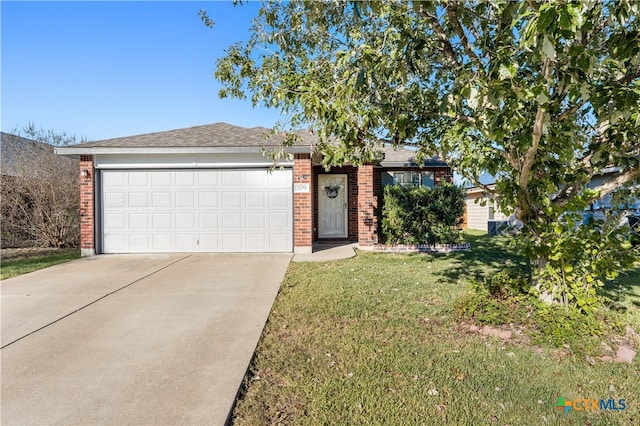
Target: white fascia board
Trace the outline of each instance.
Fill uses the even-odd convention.
[[[384,168],[395,167],[410,167],[417,168],[415,167],[422,168],[449,168],[449,166],[447,165],[428,165],[428,164],[420,166],[421,165],[413,163],[407,162],[393,162],[383,161],[380,165],[380,167]]]
[[[220,153],[216,154],[206,153],[202,154],[140,154],[136,155],[122,154],[99,154],[94,156],[94,167],[98,169],[191,169],[208,168],[212,169],[221,168],[266,168],[274,166],[274,162],[259,153]],[[276,166],[293,167],[293,161],[282,161]]]
[[[89,155],[112,154],[120,155],[135,154],[217,154],[225,153],[234,154],[240,154],[263,153],[262,147],[174,147],[160,148],[156,147],[142,148],[104,147],[55,147],[54,152],[58,155],[70,156]],[[285,151],[291,153],[310,153],[311,147],[286,147]],[[266,147],[267,150],[274,148],[275,149],[280,147]]]

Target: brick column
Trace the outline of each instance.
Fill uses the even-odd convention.
[[[93,156],[89,155],[80,155],[80,232],[81,236],[80,247],[82,256],[90,256],[95,255],[94,226],[94,177]]]
[[[311,159],[309,154],[295,154],[293,172],[294,196],[294,253],[311,253],[313,241],[313,225],[312,220],[313,216],[312,195],[314,190],[313,186],[312,167]]]
[[[372,246],[378,242],[377,233],[377,222],[375,210],[377,206],[377,199],[374,190],[374,170],[372,165],[363,165],[358,168],[358,244],[361,246]]]

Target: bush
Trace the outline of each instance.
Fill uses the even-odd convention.
[[[583,223],[582,215],[578,213],[566,214],[537,235],[537,240],[525,241],[531,253],[537,256],[539,261],[533,272],[534,283],[539,293],[547,296],[545,300],[562,303],[566,308],[574,308],[586,313],[593,313],[602,306],[602,291],[605,281],[612,281],[622,272],[633,266],[637,253],[632,250],[632,244],[628,239],[628,228],[619,227],[619,212],[610,212],[606,220],[597,220],[591,219]]]
[[[506,269],[481,281],[473,280],[471,293],[464,298],[458,306],[458,312],[460,316],[472,318],[481,324],[500,325],[512,322],[519,322],[530,316],[532,295],[529,294],[530,284],[528,277],[516,269]]]
[[[80,237],[79,222],[80,196],[78,178],[78,161],[74,159],[55,155],[53,144],[62,144],[75,142],[75,137],[37,129],[32,126],[23,130],[34,139],[28,139],[15,135],[2,133],[2,168],[4,176],[0,184],[0,206],[2,222],[2,245],[12,247],[40,246],[47,247],[73,247],[78,245]]]
[[[555,347],[569,347],[575,354],[596,354],[603,336],[608,333],[618,334],[623,330],[619,315],[612,311],[604,310],[596,312],[583,310],[575,306],[566,306],[559,304],[548,304],[539,300],[528,273],[515,269],[505,269],[481,281],[473,281],[470,292],[457,304],[456,312],[459,317],[472,319],[479,324],[492,325],[519,324],[527,326],[528,332],[535,344],[543,344]]]
[[[425,244],[456,243],[461,241],[461,233],[457,228],[461,223],[464,210],[464,192],[461,188],[450,185],[441,186],[431,189],[424,187],[405,187],[398,185],[389,185],[384,188],[384,201],[381,224],[383,237],[389,244]]]

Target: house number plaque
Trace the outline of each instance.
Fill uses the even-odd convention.
[[[309,193],[310,191],[310,184],[308,183],[295,183],[294,186],[294,193]]]

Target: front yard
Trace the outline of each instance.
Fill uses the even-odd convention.
[[[80,251],[76,248],[63,249],[49,248],[25,248],[21,249],[2,249],[0,256],[1,260],[0,265],[0,280],[6,279],[31,272],[61,263],[80,258]]]
[[[237,404],[233,421],[239,425],[278,424],[481,425],[578,424],[582,425],[637,424],[640,419],[640,371],[638,357],[630,364],[587,359],[568,348],[537,346],[516,327],[507,327],[512,337],[503,339],[485,335],[456,315],[456,304],[467,291],[470,277],[492,273],[506,263],[520,261],[506,252],[502,240],[472,234],[473,251],[440,256],[360,253],[353,259],[323,263],[291,263],[259,345],[242,394]],[[621,290],[612,290],[625,310],[624,319],[637,327],[640,323],[640,272],[639,268],[632,276],[625,277]],[[568,400],[581,398],[626,400],[626,410],[593,412],[572,410],[565,414],[555,408],[560,396]]]

